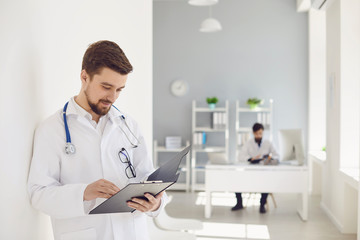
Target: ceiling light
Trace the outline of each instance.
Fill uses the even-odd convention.
[[[217,19],[213,18],[206,18],[201,24],[200,31],[203,32],[214,32],[221,31],[222,29],[222,27],[220,23]]]
[[[187,2],[191,5],[198,6],[210,6],[218,3],[218,0],[190,0]]]
[[[205,19],[201,24],[199,31],[202,32],[206,33],[217,32],[222,30],[222,27],[219,21],[216,19],[212,17],[212,7],[209,7],[209,18]]]

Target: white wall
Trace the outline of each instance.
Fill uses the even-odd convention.
[[[335,1],[329,8],[326,13],[326,19],[327,59],[327,117],[326,129],[327,135],[326,139],[327,151],[327,160],[325,165],[324,178],[325,179],[324,188],[322,199],[322,205],[326,210],[331,219],[337,226],[340,230],[342,227],[341,221],[342,217],[343,196],[339,195],[343,190],[343,183],[341,180],[338,172],[340,155],[339,151],[340,141],[339,143],[340,135],[340,107],[340,92],[339,88],[340,84],[340,1]]]
[[[360,9],[359,0],[351,0],[345,1],[335,0],[329,7],[326,12],[326,28],[327,62],[326,66],[327,109],[326,122],[327,160],[325,165],[324,188],[322,199],[322,206],[330,218],[343,233],[356,233],[356,216],[350,213],[357,211],[356,200],[356,189],[351,189],[344,180],[340,171],[340,167],[351,167],[359,169],[359,155],[358,151],[359,147],[359,84],[360,80],[358,67],[360,64],[360,53],[359,49],[360,35]]]
[[[359,153],[357,150],[359,147],[359,118],[360,112],[358,111],[360,104],[360,93],[359,89],[360,83],[360,0],[348,0],[346,1],[341,1],[341,81],[340,94],[341,98],[340,103],[341,115],[340,124],[340,142],[341,140],[340,153],[341,161],[340,166],[348,168],[350,167],[359,168]]]
[[[235,0],[223,0],[213,8],[213,16],[221,22],[223,30],[216,33],[208,34],[199,32],[200,23],[208,16],[208,9],[191,6],[185,1],[154,1],[154,138],[163,145],[166,136],[181,136],[183,140],[192,140],[191,131],[191,108],[192,100],[196,100],[200,103],[206,105],[206,97],[217,96],[221,105],[226,99],[230,101],[229,125],[230,129],[229,142],[230,162],[236,161],[235,130],[235,101],[239,99],[241,106],[245,106],[248,98],[256,97],[266,99],[266,106],[270,98],[274,99],[273,110],[273,133],[275,146],[278,147],[278,129],[301,128],[307,141],[308,87],[308,18],[307,13],[297,13],[295,0],[249,0],[245,1]],[[182,97],[174,97],[170,91],[170,85],[172,81],[179,78],[186,80],[189,84],[189,93]],[[207,145],[220,145],[224,143],[217,133],[209,135]],[[251,127],[257,119],[245,114],[240,120],[243,127]],[[206,156],[199,155],[197,162],[207,161]],[[204,120],[200,119],[199,124],[209,124]]]
[[[55,1],[39,0],[29,1],[14,0],[10,1],[0,0],[0,122],[0,187],[3,193],[0,208],[0,239],[26,239],[33,240],[51,239],[52,233],[49,218],[37,212],[30,206],[26,189],[26,184],[32,149],[32,142],[34,130],[40,121],[63,106],[70,97],[78,93],[80,86],[80,73],[82,56],[88,45],[97,40],[107,39],[117,42],[125,52],[134,67],[134,71],[129,77],[127,86],[116,103],[119,107],[137,119],[143,130],[150,151],[152,136],[152,2],[145,0],[134,1],[130,0],[118,1],[112,0],[98,1],[92,0],[66,1]]]

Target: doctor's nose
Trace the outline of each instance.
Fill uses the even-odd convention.
[[[113,103],[117,100],[118,96],[118,95],[116,91],[113,91],[107,95],[107,100],[111,101]]]

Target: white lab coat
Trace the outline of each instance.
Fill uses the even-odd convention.
[[[41,124],[36,131],[34,142],[33,157],[28,182],[28,188],[32,205],[37,209],[51,216],[55,240],[136,240],[148,240],[147,224],[146,215],[157,216],[166,203],[166,193],[163,196],[160,208],[155,212],[145,214],[140,212],[96,215],[90,215],[86,213],[105,199],[100,199],[89,201],[83,201],[83,193],[88,184],[103,178],[114,183],[121,189],[130,182],[139,182],[145,179],[154,169],[146,148],[143,136],[140,131],[136,122],[125,114],[127,124],[141,143],[137,148],[132,148],[129,142],[119,127],[125,131],[132,142],[136,143],[136,141],[120,118],[121,113],[112,107],[108,114],[109,118],[106,124],[102,136],[95,129],[87,119],[77,113],[74,102],[70,101],[67,110],[67,119],[72,141],[76,148],[76,153],[72,155],[66,155],[64,149],[66,141],[63,118],[61,109]],[[118,151],[124,147],[128,152],[136,171],[136,178],[128,179],[125,173],[126,164],[122,163],[118,157]]]
[[[277,160],[279,156],[276,150],[273,145],[269,140],[264,139],[263,138],[259,148],[259,146],[257,142],[256,144],[254,137],[245,143],[240,152],[238,159],[240,162],[244,162],[251,158],[255,157],[259,155],[263,156],[264,155],[271,154],[272,158]]]

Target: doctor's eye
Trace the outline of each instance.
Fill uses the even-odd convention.
[[[110,90],[112,88],[105,86],[102,87],[106,90]]]

